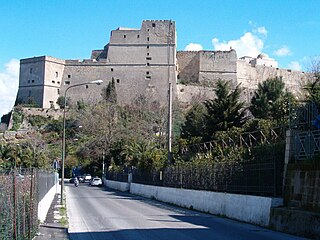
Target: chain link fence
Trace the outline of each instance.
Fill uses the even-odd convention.
[[[55,183],[56,179],[56,175],[52,172],[36,169],[15,169],[11,170],[0,170],[0,240],[19,239],[32,239],[38,230],[38,203]]]

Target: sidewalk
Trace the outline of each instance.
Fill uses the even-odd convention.
[[[48,239],[63,240],[68,240],[69,238],[67,230],[67,227],[62,224],[61,221],[62,215],[61,217],[60,210],[61,207],[60,202],[60,194],[56,194],[54,198],[47,214],[45,222],[42,224],[40,224],[39,231],[38,235],[33,239],[38,240],[44,240]]]

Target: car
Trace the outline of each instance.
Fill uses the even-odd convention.
[[[101,186],[102,185],[102,181],[101,178],[95,177],[95,179],[94,177],[90,183],[91,186]]]
[[[74,183],[75,178],[73,177],[69,179],[69,183]]]
[[[83,177],[83,182],[89,182],[90,183],[92,179],[91,175],[89,174],[84,174]]]

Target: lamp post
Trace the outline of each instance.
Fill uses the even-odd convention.
[[[64,97],[64,101],[63,120],[63,127],[62,146],[62,164],[61,171],[62,169],[61,176],[61,205],[65,204],[64,203],[63,195],[64,189],[64,173],[65,155],[65,146],[66,138],[65,140],[66,130],[65,132],[66,124],[66,119],[65,117],[66,113],[66,109],[67,93],[69,89],[80,86],[85,85],[91,84],[95,84],[99,85],[104,82],[102,81],[104,80],[96,80],[88,82],[77,84],[70,86],[65,90]]]

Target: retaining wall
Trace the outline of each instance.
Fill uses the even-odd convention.
[[[58,177],[58,173],[56,173],[56,183],[47,193],[38,204],[38,220],[39,218],[40,222],[44,222],[46,218],[46,216],[53,200],[56,193],[60,192],[61,187],[59,184]]]
[[[172,188],[154,186],[131,183],[130,188],[130,193],[150,198],[180,206],[200,211],[218,215],[226,216],[226,217],[238,220],[263,226],[269,226],[271,208],[281,206],[283,203],[282,199],[277,198],[254,196],[205,191],[192,190]]]
[[[118,190],[123,192],[130,191],[130,183],[126,182],[121,182],[109,180],[104,179],[104,186],[114,189]]]

